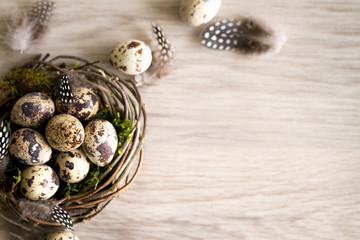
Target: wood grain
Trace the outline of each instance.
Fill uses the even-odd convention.
[[[153,44],[150,23],[154,21],[161,25],[176,48],[176,63],[173,73],[149,86],[142,86],[140,90],[148,112],[149,122],[144,161],[140,174],[131,188],[122,194],[91,222],[76,227],[76,232],[80,239],[92,240],[129,239],[133,240],[192,239],[297,239],[347,240],[360,238],[360,91],[360,2],[343,0],[303,1],[262,0],[246,1],[230,0],[224,1],[216,19],[233,18],[248,15],[261,18],[286,32],[289,40],[278,55],[265,57],[245,57],[233,52],[219,52],[206,49],[201,46],[198,38],[201,28],[190,27],[181,22],[177,14],[178,1],[157,0],[119,1],[76,1],[64,0],[58,2],[55,16],[46,37],[33,49],[33,53],[71,54],[102,61],[107,67],[110,50],[121,40],[140,39]],[[2,75],[11,66],[32,56],[16,54],[1,45],[0,62]],[[10,8],[24,5],[27,1],[7,1],[0,4],[0,16],[8,14]]]

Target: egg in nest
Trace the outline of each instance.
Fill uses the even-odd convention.
[[[39,92],[33,92],[25,95],[19,99],[14,105],[11,112],[11,121],[16,124],[23,127],[31,127],[36,128],[43,124],[54,115],[55,109],[54,103],[51,98],[47,95]]]
[[[55,171],[50,167],[46,165],[38,165],[32,166],[26,168],[22,171],[21,188],[20,188],[23,195],[27,198],[34,201],[41,200],[45,200],[51,198],[55,194],[59,187],[59,179]]]
[[[71,183],[76,183],[82,181],[87,175],[89,171],[90,167],[90,163],[87,161],[86,156],[81,149],[77,149],[72,151],[64,152],[60,152],[56,158],[55,167],[59,176],[63,181]]]
[[[102,119],[96,119],[89,122],[85,128],[85,133],[86,137],[82,146],[83,149],[88,158],[95,164],[99,166],[103,166],[108,165],[111,161],[116,151],[118,143],[118,137],[115,129],[113,125],[109,121]]]
[[[51,157],[52,153],[52,149],[48,144],[43,136],[38,132],[32,129],[28,128],[22,128],[17,130],[10,136],[9,145],[9,152],[11,156],[19,162],[23,164],[30,165],[34,165],[43,164],[49,161]]]
[[[52,232],[50,233],[46,236],[46,240],[79,240],[71,231],[64,229],[66,230],[61,230]]]
[[[50,146],[55,149],[59,151],[70,151],[76,149],[81,146],[85,138],[85,134],[84,129],[81,122],[75,117],[71,115],[67,114],[60,114],[53,117],[48,123],[45,130],[45,136]]]
[[[81,120],[89,120],[94,117],[97,112],[99,108],[99,102],[97,97],[95,93],[91,89],[83,87],[78,87],[73,89],[72,94],[73,92],[73,98],[71,103],[66,103],[62,101],[60,96],[56,100],[56,110],[60,113],[64,113],[72,115]]]

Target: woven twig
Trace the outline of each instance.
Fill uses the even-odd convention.
[[[72,218],[74,224],[87,221],[98,214],[102,209],[122,191],[128,188],[135,178],[138,173],[142,161],[143,153],[142,146],[145,134],[146,126],[146,113],[138,90],[136,86],[132,81],[122,79],[116,75],[97,65],[97,62],[91,62],[80,57],[61,55],[48,60],[49,54],[42,58],[39,57],[21,67],[35,69],[41,67],[54,75],[74,73],[84,76],[97,94],[102,108],[110,108],[109,112],[112,118],[116,117],[116,112],[120,112],[123,118],[129,119],[133,127],[130,140],[122,144],[122,154],[116,153],[109,167],[100,177],[100,181],[96,189],[90,188],[86,189],[84,193],[70,196],[59,199],[59,206],[68,211]],[[19,206],[18,201],[22,196],[17,192],[16,188],[9,192],[6,179],[3,179],[0,183],[1,189],[5,192],[4,196],[0,198],[1,209],[0,213],[5,220],[12,224],[23,226],[23,229],[47,229],[60,226],[60,224],[46,220],[39,219],[32,216],[22,216],[22,210]],[[0,108],[6,107],[8,109],[16,102],[9,98],[5,98],[0,101]],[[68,67],[67,63],[74,63],[74,61],[80,62],[80,66],[74,67]],[[1,119],[9,118],[8,113],[4,113]],[[131,168],[135,168],[134,172],[130,177],[129,175]]]

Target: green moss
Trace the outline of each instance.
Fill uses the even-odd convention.
[[[112,120],[112,123],[114,126],[118,135],[118,142],[117,151],[120,155],[122,153],[121,149],[122,143],[131,138],[132,125],[129,119],[122,119],[119,112],[117,112],[116,118]]]
[[[26,94],[26,93],[38,91],[46,93],[50,93],[51,87],[51,83],[52,75],[46,73],[44,68],[39,68],[35,69],[29,68],[16,68],[11,70],[7,75],[1,78],[1,82],[0,89],[4,94],[9,91],[11,92],[11,96],[15,99]]]
[[[13,186],[15,187],[18,183],[19,184],[22,178],[22,174],[21,170],[17,167],[15,165],[15,169],[17,170],[17,175],[14,175],[13,177],[15,180],[15,182]]]

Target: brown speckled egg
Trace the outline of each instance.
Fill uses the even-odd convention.
[[[9,151],[10,155],[18,161],[23,164],[30,165],[34,165],[43,164],[50,160],[52,153],[52,149],[48,144],[43,136],[38,132],[29,128],[23,128],[15,131],[11,136],[9,142]]]
[[[198,26],[204,24],[208,22],[215,17],[215,16],[220,8],[222,0],[181,0],[180,5],[179,14],[182,20],[186,23],[192,26]]]
[[[84,129],[80,121],[75,117],[71,115],[65,114],[60,114],[53,117],[48,123],[45,130],[45,135],[48,142],[50,146],[59,151],[70,151],[76,149],[81,146],[85,138],[85,134]]]
[[[86,137],[82,147],[85,153],[91,161],[95,164],[99,166],[104,166],[110,163],[117,149],[118,139],[116,131],[113,125],[109,121],[102,119],[96,119],[89,122],[85,128],[85,133]]]
[[[110,57],[110,61],[115,68],[121,72],[130,75],[134,75],[139,74],[144,72],[148,69],[151,64],[152,60],[152,54],[151,50],[144,42],[137,40],[129,40],[119,43],[112,51]]]
[[[90,167],[90,163],[87,161],[86,156],[81,149],[71,150],[73,151],[64,152],[60,152],[57,157],[55,164],[56,167],[55,167],[58,174],[61,179],[66,182],[72,183],[76,183],[82,181],[87,175],[89,171]]]
[[[66,229],[65,230],[61,230],[52,232],[50,233],[46,236],[46,240],[79,240],[72,232]]]
[[[11,121],[20,126],[27,127],[31,127],[36,128],[43,124],[50,118],[54,115],[55,109],[54,103],[51,98],[47,95],[39,92],[32,92],[34,93],[29,93],[20,98],[14,105],[11,112]]]
[[[56,100],[56,110],[60,113],[64,113],[72,115],[81,120],[89,120],[94,117],[97,112],[99,108],[99,102],[94,92],[90,89],[82,87],[78,87],[73,89],[73,93],[74,97],[72,103],[62,103],[60,96]]]
[[[38,165],[32,166],[26,168],[22,171],[21,188],[20,188],[23,195],[27,198],[34,201],[39,200],[45,200],[51,198],[55,194],[59,187],[59,179],[55,171],[50,167],[46,165]]]

